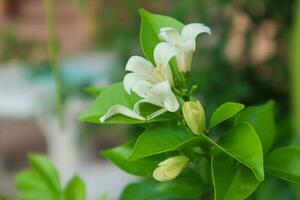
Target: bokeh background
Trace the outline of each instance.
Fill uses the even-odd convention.
[[[205,35],[198,37],[191,76],[192,84],[199,84],[197,95],[205,107],[207,116],[220,104],[229,101],[238,101],[248,105],[274,100],[276,104],[277,136],[280,142],[274,146],[283,146],[289,144],[300,145],[300,4],[295,0],[165,0],[53,0],[53,17],[48,15],[48,22],[54,22],[52,31],[47,22],[47,0],[0,0],[0,195],[5,199],[15,199],[16,193],[14,178],[17,172],[27,167],[28,163],[26,155],[31,152],[45,153],[57,166],[64,181],[77,172],[86,182],[90,200],[106,192],[111,200],[117,199],[120,192],[127,183],[135,179],[105,161],[99,154],[99,150],[115,146],[132,138],[138,129],[130,126],[102,126],[78,122],[78,116],[96,96],[89,93],[92,87],[100,87],[123,79],[125,64],[131,55],[143,55],[139,43],[139,23],[138,8],[144,8],[150,11],[172,16],[185,23],[200,22],[210,26],[213,34],[209,36]],[[275,200],[300,199],[299,187],[287,184],[282,181],[267,180],[251,198],[264,200],[271,198]]]

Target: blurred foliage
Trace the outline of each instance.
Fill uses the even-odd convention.
[[[53,164],[49,159],[42,155],[36,154],[30,154],[29,157],[31,168],[18,173],[16,177],[16,185],[19,192],[18,195],[18,199],[23,200],[36,200],[40,199],[49,200],[57,200],[61,199],[68,200],[86,200],[86,191],[85,184],[79,176],[75,175],[68,182],[66,186],[62,187],[61,181],[57,170]]]
[[[300,98],[300,81],[299,77],[300,71],[300,60],[299,56],[300,52],[300,2],[299,0],[296,8],[298,12],[296,14],[295,24],[293,36],[292,50],[293,50],[291,58],[292,58],[291,70],[290,74],[291,78],[291,99],[292,107],[293,123],[293,127],[296,132],[298,137],[296,139],[298,140],[294,143],[296,144],[300,144],[300,104],[299,106]]]
[[[18,61],[28,60],[32,55],[33,50],[35,49],[37,45],[35,41],[24,41],[19,38],[14,30],[8,29],[0,32],[0,61],[2,62],[6,62],[12,60],[20,60]]]

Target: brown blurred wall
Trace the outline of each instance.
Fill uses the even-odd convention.
[[[22,40],[33,40],[46,45],[47,39],[47,30],[45,22],[44,1],[42,0],[0,0],[0,32],[9,30],[7,29],[12,29],[16,31],[18,37]],[[58,0],[54,0],[54,8],[57,33],[59,38],[61,50],[61,54],[68,54],[80,51],[87,48],[90,41],[92,22],[90,15],[81,13],[75,1],[69,0],[60,1]],[[46,53],[46,48],[37,50],[40,52]]]

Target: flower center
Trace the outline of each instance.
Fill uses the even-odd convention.
[[[155,66],[155,72],[154,70],[157,80],[160,82],[167,80],[168,80],[168,79],[162,67],[161,66],[157,66],[156,68]]]

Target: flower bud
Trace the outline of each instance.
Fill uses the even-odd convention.
[[[198,135],[204,132],[206,128],[206,122],[204,109],[199,101],[195,102],[185,102],[182,109],[183,111],[183,115],[188,126],[192,131],[194,134]]]
[[[188,162],[189,160],[187,157],[183,156],[175,156],[167,159],[160,163],[159,163],[158,167],[154,170],[153,175],[154,179],[155,179],[158,181],[168,181],[173,179],[177,177],[184,168]]]

